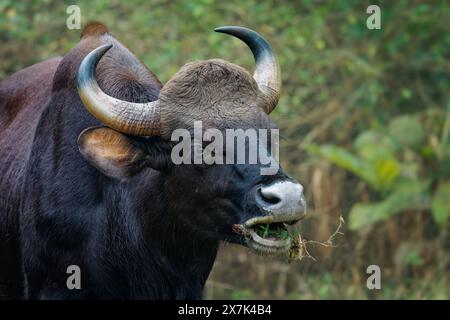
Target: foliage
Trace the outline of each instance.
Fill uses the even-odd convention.
[[[441,225],[446,226],[450,213],[448,202],[450,175],[444,173],[438,176],[434,175],[434,162],[424,162],[423,157],[432,158],[439,163],[442,156],[450,154],[450,146],[445,143],[449,134],[437,131],[442,140],[438,145],[437,149],[430,144],[433,140],[431,135],[427,137],[418,116],[408,115],[402,115],[393,118],[386,127],[378,124],[377,129],[364,131],[356,138],[353,148],[355,155],[345,149],[332,145],[319,146],[309,145],[310,152],[318,154],[339,166],[348,170],[357,175],[369,184],[383,200],[367,203],[356,203],[352,208],[349,216],[351,229],[358,229],[390,217],[394,214],[408,210],[432,210],[433,218]],[[442,114],[442,119],[446,119],[446,113],[436,109],[437,114]],[[448,124],[442,123],[439,127],[444,128]],[[443,166],[448,163],[445,156]],[[429,196],[433,194],[432,205]]]

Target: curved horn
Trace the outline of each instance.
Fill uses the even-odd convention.
[[[270,103],[265,111],[268,115],[276,106],[279,99],[281,88],[281,79],[280,70],[277,58],[269,43],[260,35],[256,32],[247,28],[235,26],[226,26],[213,29],[217,32],[233,35],[243,41],[251,50],[255,60],[256,68],[253,76],[264,95],[268,98]]]
[[[95,74],[96,66],[101,58],[113,45],[102,45],[89,53],[83,60],[79,68],[77,76],[77,87],[80,98],[87,110],[95,117],[103,123],[111,128],[123,133],[139,136],[152,136],[159,135],[160,131],[160,116],[158,100],[146,103],[136,103],[120,100],[110,96],[103,92],[96,81]]]

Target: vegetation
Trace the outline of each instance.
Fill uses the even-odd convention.
[[[378,1],[382,16],[382,30],[368,30],[366,25],[368,1],[286,0],[215,1],[211,0],[187,1],[152,0],[125,1],[111,0],[76,1],[81,9],[82,25],[93,19],[106,23],[116,36],[165,82],[185,63],[192,60],[220,57],[252,70],[253,62],[247,48],[237,40],[212,32],[213,28],[222,25],[243,25],[257,30],[269,40],[279,55],[283,77],[283,95],[274,117],[280,127],[283,138],[280,156],[283,167],[305,185],[310,217],[301,226],[302,238],[326,241],[336,228],[341,214],[349,224],[343,227],[345,235],[335,239],[336,248],[317,246],[309,249],[317,261],[310,259],[289,263],[284,258],[270,259],[249,254],[246,248],[225,244],[205,290],[206,298],[356,298],[360,299],[373,298],[450,298],[450,201],[450,35],[448,28],[450,13],[448,1]],[[80,31],[66,29],[66,4],[59,1],[26,1],[0,0],[0,79],[28,65],[67,52],[77,43]],[[382,290],[369,291],[366,287],[366,267],[372,264],[380,265],[382,272]]]
[[[291,239],[291,236],[288,231],[284,228],[279,228],[278,225],[274,228],[273,225],[269,224],[260,224],[262,225],[258,225],[256,229],[256,233],[263,238],[269,238],[273,237],[273,238],[282,240]]]

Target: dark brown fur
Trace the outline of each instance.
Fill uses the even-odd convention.
[[[54,58],[21,70],[0,83],[0,189],[1,193],[0,198],[0,299],[3,295],[11,297],[15,297],[20,288],[20,277],[17,271],[21,269],[20,260],[20,253],[18,239],[18,213],[23,177],[28,159],[35,130],[39,120],[39,115],[44,108],[51,94],[51,88],[54,72],[62,58]]]
[[[18,298],[21,294],[22,288],[19,235],[19,210],[25,174],[38,124],[42,122],[42,115],[48,108],[49,100],[60,92],[70,90],[75,92],[75,78],[80,62],[88,52],[102,44],[111,43],[115,46],[101,61],[97,69],[97,78],[104,91],[123,100],[142,102],[156,100],[161,86],[159,80],[127,49],[109,34],[106,27],[98,23],[91,23],[83,30],[81,42],[63,58],[55,58],[33,65],[18,72],[3,80],[0,84],[0,239],[0,297]],[[70,105],[69,101],[65,108],[83,108],[79,101]],[[61,112],[63,106],[54,105],[51,112]],[[69,120],[61,119],[59,126],[69,126]],[[76,149],[76,137],[72,144]]]
[[[163,88],[158,79],[132,53],[109,34],[103,25],[94,23],[87,26],[78,45],[61,59],[57,58],[27,68],[2,81],[0,87],[0,224],[0,297],[39,299],[89,298],[124,299],[138,298],[167,299],[198,299],[214,262],[220,240],[243,244],[246,239],[232,232],[231,226],[265,214],[257,205],[254,198],[259,185],[289,179],[280,169],[274,176],[260,176],[260,165],[187,165],[171,166],[170,159],[171,144],[167,139],[173,129],[191,127],[194,120],[204,120],[204,125],[221,128],[266,128],[275,126],[261,108],[265,102],[258,97],[256,83],[248,72],[233,64],[218,59],[186,64]],[[101,88],[108,94],[119,99],[134,102],[154,101],[160,96],[163,137],[141,138],[124,135],[110,129],[94,129],[86,136],[86,128],[101,125],[83,106],[77,92],[75,79],[80,63],[87,54],[102,44],[114,45],[98,64],[96,77]],[[82,269],[82,290],[68,290],[66,268],[74,263]]]

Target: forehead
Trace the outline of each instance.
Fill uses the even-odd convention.
[[[202,121],[203,128],[212,127],[221,129],[232,128],[267,128],[274,125],[263,111],[263,107],[266,102],[261,95],[254,79],[246,70],[239,66],[219,59],[213,59],[206,61],[199,61],[190,63],[181,68],[167,84],[162,89],[159,97],[163,108],[174,110],[177,120],[169,120],[185,128],[191,128],[194,121]]]
[[[200,94],[207,95],[213,95],[218,98],[222,98],[226,95],[232,94],[235,97],[249,97],[257,95],[258,91],[258,87],[255,81],[248,71],[237,65],[221,59],[212,59],[204,61],[196,61],[188,63],[181,68],[169,81],[164,87],[161,93],[178,97],[183,97],[187,94],[194,97],[201,98]]]

